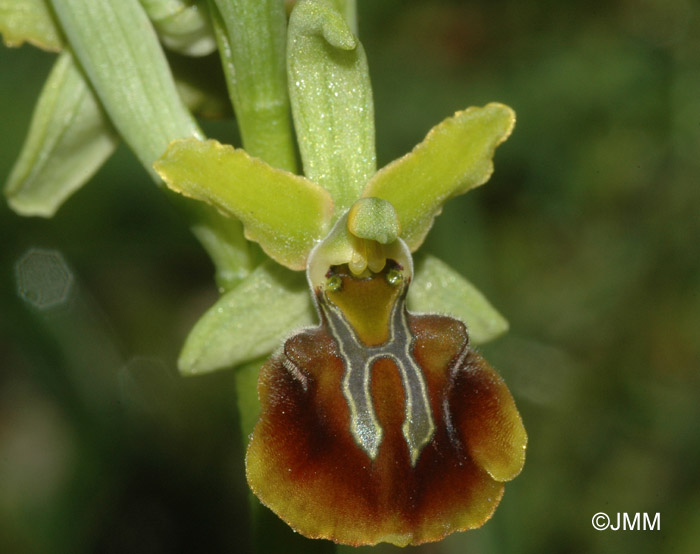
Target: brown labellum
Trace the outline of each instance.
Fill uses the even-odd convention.
[[[322,321],[319,327],[303,330],[286,341],[282,350],[262,367],[258,389],[262,412],[249,446],[246,461],[249,484],[259,499],[302,535],[353,545],[365,545],[383,542],[405,545],[439,540],[450,533],[481,526],[493,513],[503,494],[503,482],[514,478],[523,468],[527,438],[518,412],[503,379],[470,347],[465,324],[447,316],[409,314],[404,305],[408,279],[401,279],[397,264],[389,262],[382,272],[356,277],[344,266],[332,268],[327,275],[329,285],[316,290]]]

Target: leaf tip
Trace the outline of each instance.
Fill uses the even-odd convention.
[[[6,192],[5,194],[8,205],[17,215],[25,217],[37,217],[50,218],[54,216],[59,206],[52,204],[43,204],[30,201]]]

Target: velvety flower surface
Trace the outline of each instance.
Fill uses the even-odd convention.
[[[317,327],[303,330],[286,341],[282,350],[262,367],[258,388],[262,411],[247,452],[247,473],[250,486],[262,501],[301,534],[353,545],[374,544],[382,541],[402,545],[437,541],[452,532],[481,526],[493,513],[503,494],[503,482],[514,478],[523,467],[527,437],[512,397],[500,376],[471,347],[464,323],[447,316],[410,314],[403,307],[408,281],[397,283],[391,261],[383,271],[357,277],[343,267],[334,267],[328,275],[328,287],[315,290],[323,322]],[[348,386],[348,373],[359,370],[348,340],[378,354],[367,361],[366,374],[360,381],[370,400],[370,417],[362,419],[362,387]],[[417,382],[406,376],[412,359],[427,393],[427,404],[421,413]],[[406,360],[391,355],[405,347]],[[386,347],[391,341],[406,342],[395,349]],[[373,305],[371,322],[363,317]],[[338,331],[337,323],[346,324],[346,332]],[[424,416],[431,420],[429,425],[420,423]],[[419,440],[429,428],[425,442]],[[398,328],[405,324],[405,336]],[[378,443],[376,451],[367,446]]]

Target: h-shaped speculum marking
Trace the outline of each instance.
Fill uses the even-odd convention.
[[[371,392],[372,367],[378,359],[385,358],[392,360],[399,370],[404,390],[405,404],[405,417],[402,426],[402,432],[408,447],[412,466],[416,465],[422,449],[430,442],[435,430],[426,382],[422,370],[412,354],[413,340],[404,306],[406,291],[405,287],[394,303],[389,319],[389,331],[387,340],[380,345],[370,346],[363,344],[341,310],[323,292],[319,296],[319,302],[330,332],[336,342],[345,370],[342,382],[343,392],[350,411],[350,431],[355,441],[372,460],[376,459],[382,439],[383,431],[374,411]]]

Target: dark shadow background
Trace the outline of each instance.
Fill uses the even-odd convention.
[[[434,125],[458,109],[495,100],[512,105],[519,117],[514,135],[496,152],[496,172],[488,184],[448,204],[424,247],[442,257],[480,287],[511,322],[511,333],[481,349],[510,385],[529,431],[528,459],[523,474],[510,484],[495,516],[483,528],[409,551],[437,553],[696,553],[700,544],[700,255],[700,25],[697,7],[690,0],[482,1],[360,1],[360,27],[374,83],[380,166],[406,152]],[[18,217],[1,203],[0,223],[0,551],[10,553],[95,553],[247,552],[247,497],[231,373],[225,372],[188,380],[177,377],[174,360],[189,328],[216,296],[209,260],[131,154],[124,146],[51,220]],[[20,148],[35,100],[54,57],[27,46],[14,51],[0,46],[0,176],[6,177]],[[65,285],[65,302],[39,309],[26,284],[34,263],[46,264]],[[660,515],[661,531],[595,531],[590,523],[596,512]],[[221,140],[236,141],[232,122],[217,122],[206,129]]]

